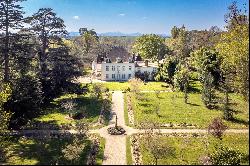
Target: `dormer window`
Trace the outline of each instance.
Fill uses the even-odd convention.
[[[111,61],[108,57],[106,60],[106,63],[111,63]]]
[[[117,59],[116,57],[116,62],[119,63],[123,63],[122,59],[119,57]]]

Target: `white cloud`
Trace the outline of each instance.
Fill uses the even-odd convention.
[[[125,16],[125,14],[124,13],[120,13],[119,16]]]
[[[78,20],[81,18],[78,16],[73,16],[73,19]]]

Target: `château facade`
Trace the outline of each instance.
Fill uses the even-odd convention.
[[[158,64],[156,63],[151,63],[147,60],[143,61],[133,61],[135,60],[131,59],[130,58],[128,62],[124,62],[119,58],[117,58],[116,62],[111,62],[110,58],[105,58],[104,61],[98,63],[94,61],[92,63],[92,70],[95,77],[97,79],[105,81],[126,81],[130,79],[130,78],[134,78],[135,76],[146,75],[148,80],[153,80],[154,76],[158,69]]]

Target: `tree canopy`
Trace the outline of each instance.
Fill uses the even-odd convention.
[[[167,49],[166,45],[164,43],[164,39],[160,36],[154,34],[150,34],[148,35],[144,35],[140,37],[137,38],[132,48],[133,52],[138,54],[144,58],[148,59],[152,59],[156,61],[161,60],[165,56]]]

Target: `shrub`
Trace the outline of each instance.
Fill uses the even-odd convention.
[[[130,91],[133,93],[134,93],[135,97],[138,98],[140,90],[140,86],[141,87],[143,83],[141,79],[137,78],[133,78],[129,80]]]
[[[12,93],[9,85],[5,84],[6,85],[2,84],[0,86],[0,123],[1,123],[0,127],[0,131],[5,130],[8,128],[9,122],[11,115],[11,114],[5,111],[4,111],[3,107],[4,103],[8,101],[11,94]]]
[[[227,126],[223,124],[222,120],[220,119],[222,118],[215,118],[215,120],[214,118],[212,122],[208,127],[208,132],[210,133],[215,137],[220,139],[221,141],[222,137],[222,136],[224,132],[227,128]]]
[[[102,85],[98,84],[93,84],[93,88],[91,92],[91,95],[96,98],[99,99],[101,99],[102,95],[103,89]]]
[[[244,157],[244,154],[239,152],[239,151],[231,149],[232,148],[225,147],[221,146],[223,147],[219,147],[219,148],[216,152],[211,155],[211,160],[214,165],[240,165],[241,162]]]
[[[74,139],[72,144],[68,144],[62,151],[62,152],[64,156],[67,160],[71,161],[71,163],[78,163],[79,160],[81,156],[81,154],[85,147],[85,144],[78,139],[76,138]]]

